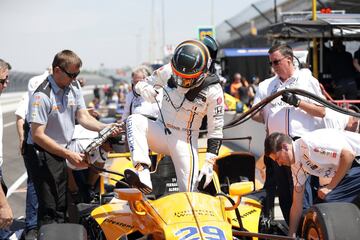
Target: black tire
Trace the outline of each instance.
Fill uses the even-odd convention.
[[[323,203],[312,206],[305,214],[302,226],[301,233],[301,237],[308,239],[334,240],[337,239],[358,239],[360,235],[360,210],[354,204],[348,203]]]
[[[87,239],[87,234],[85,229],[82,225],[78,224],[73,224],[67,223],[63,224],[59,224],[53,223],[55,224],[50,224],[44,225],[40,228],[39,232],[38,237],[39,240],[47,240],[49,239],[54,240],[82,240]]]

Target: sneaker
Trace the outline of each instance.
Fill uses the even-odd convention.
[[[150,173],[148,168],[144,168],[143,170],[139,171],[138,171],[134,169],[126,169],[124,172],[125,179],[129,184],[132,187],[134,187],[138,189],[145,194],[150,194],[152,191],[152,184],[150,176]]]

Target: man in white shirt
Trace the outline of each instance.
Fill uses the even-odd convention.
[[[320,124],[318,128],[332,128],[354,132],[358,132],[359,122],[359,118],[345,114],[339,112],[331,109],[330,108],[326,108],[326,113]],[[352,112],[357,112],[349,108],[348,110]]]
[[[289,235],[294,237],[301,217],[303,206],[303,198],[306,180],[309,175],[327,178],[331,178],[330,183],[319,188],[318,193],[318,197],[326,202],[352,202],[360,195],[360,166],[358,162],[360,157],[360,149],[359,145],[360,139],[360,135],[356,133],[334,129],[319,129],[305,134],[299,139],[294,141],[288,136],[282,133],[273,133],[266,138],[265,143],[265,155],[269,157],[278,164],[291,167],[294,187],[293,194],[293,201],[290,213]]]
[[[132,114],[141,114],[152,117],[157,118],[159,112],[159,108],[162,100],[162,94],[158,94],[156,98],[159,105],[159,107],[156,102],[152,103],[146,101],[138,94],[133,90],[129,92],[126,96],[125,104],[124,108],[124,112],[122,116],[122,120],[124,121]],[[144,81],[150,74],[149,70],[145,66],[141,66],[132,72],[132,89],[140,81]]]
[[[268,135],[274,132],[280,132],[288,135],[293,138],[301,137],[305,133],[316,129],[318,123],[325,114],[325,108],[316,104],[308,98],[297,96],[291,93],[285,93],[282,97],[278,97],[268,104],[257,114],[252,119],[259,122],[265,123],[267,134]],[[308,69],[297,69],[294,65],[294,56],[291,46],[282,44],[272,46],[269,50],[269,62],[273,69],[276,75],[260,83],[254,99],[254,105],[269,96],[281,90],[289,88],[299,88],[324,98],[321,92],[318,80],[313,77]],[[265,157],[266,171],[266,181],[264,187],[267,191],[267,207],[271,208],[273,204],[273,200],[276,190],[279,196],[279,202],[284,218],[288,222],[291,203],[291,187],[292,187],[290,170],[285,167],[280,167]]]

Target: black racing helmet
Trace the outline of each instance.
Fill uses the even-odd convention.
[[[208,48],[210,55],[212,59],[216,59],[217,54],[218,50],[218,45],[215,39],[208,35],[206,35],[202,41],[204,45]]]
[[[204,79],[209,69],[211,63],[211,59],[210,54],[207,47],[201,42],[196,40],[189,40],[181,43],[175,48],[174,54],[171,60],[171,66],[174,74],[173,74],[176,84],[181,87],[186,88],[190,88],[199,85]]]

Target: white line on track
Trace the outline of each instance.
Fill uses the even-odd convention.
[[[25,171],[12,185],[8,188],[7,197],[8,198],[16,191],[23,182],[27,180],[27,172]],[[16,122],[14,121],[3,125],[4,128],[9,127],[13,125],[15,125]]]
[[[15,125],[16,122],[14,121],[3,125],[4,128],[14,125]]]
[[[21,176],[8,188],[7,197],[8,198],[17,190],[22,183],[26,180],[28,176],[27,177],[27,172],[26,172]]]

